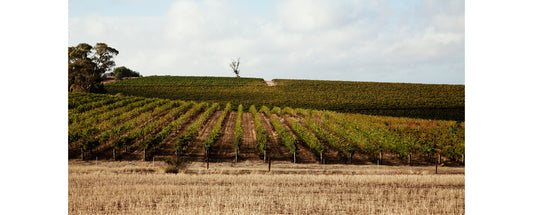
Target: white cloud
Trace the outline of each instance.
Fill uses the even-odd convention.
[[[247,1],[184,1],[175,1],[167,13],[159,17],[105,17],[96,15],[69,19],[69,45],[85,42],[92,43],[105,42],[121,51],[116,59],[117,65],[124,65],[140,72],[144,75],[194,75],[233,76],[228,64],[231,58],[241,57],[242,75],[247,77],[321,79],[436,83],[464,83],[464,7],[459,0],[459,6],[454,6],[457,2],[448,1],[424,2],[417,10],[397,11],[390,7],[383,1],[362,2],[356,1],[303,1],[299,0],[277,1],[275,10],[260,16],[255,16],[239,11],[238,4],[248,4]]]

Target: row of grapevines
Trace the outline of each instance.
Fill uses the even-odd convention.
[[[305,125],[312,131],[321,142],[326,143],[335,148],[338,150],[345,152],[346,154],[350,154],[344,150],[343,151],[345,144],[346,141],[333,133],[322,127],[320,122],[316,122],[314,118],[312,117],[306,117],[304,120]]]
[[[119,102],[99,108],[95,109],[96,111],[90,111],[84,112],[80,114],[72,114],[73,117],[69,116],[69,126],[79,126],[79,125],[83,126],[90,125],[116,117],[135,108],[146,105],[148,103],[155,100],[153,99],[143,99],[131,103],[128,99],[125,103]],[[120,106],[116,105],[120,103]],[[105,110],[99,110],[103,108]]]
[[[153,141],[157,142],[161,142],[165,140],[168,136],[177,131],[184,123],[201,110],[205,108],[207,105],[207,103],[200,103],[196,104],[184,114],[179,117],[179,118],[173,121],[166,126],[156,135],[154,140]]]
[[[302,125],[296,120],[290,117],[287,118],[288,123],[297,136],[313,150],[319,154],[320,154],[320,159],[322,163],[323,161],[323,155],[325,148],[324,146],[314,134],[309,130]],[[289,112],[294,112],[289,109],[286,108]]]
[[[175,144],[174,145],[176,153],[176,155],[188,145],[198,133],[198,132],[200,128],[207,120],[217,109],[220,105],[217,103],[213,103],[199,118],[191,125],[187,128],[183,134],[179,135]]]
[[[104,126],[92,126],[87,129],[82,130],[81,146],[80,147],[82,154],[82,160],[85,152],[92,150],[98,146],[100,146],[100,144],[105,142],[118,131],[119,132],[130,129],[144,122],[145,122],[166,110],[170,109],[175,104],[167,102],[169,100],[160,100],[156,102],[149,104],[152,110],[144,113],[124,123],[122,129],[115,130],[116,126],[108,128]],[[97,128],[104,129],[106,130],[103,132]],[[134,139],[140,139],[136,135]],[[74,144],[72,147],[76,147]],[[126,116],[129,114],[125,114]],[[111,126],[110,124],[107,125]]]
[[[221,115],[217,120],[213,128],[208,135],[207,139],[203,142],[203,145],[206,152],[206,155],[208,155],[210,150],[214,144],[219,138],[221,134],[222,123],[227,115],[231,109],[231,104],[227,103],[225,108],[222,114]]]
[[[266,163],[266,155],[268,148],[269,150],[268,141],[269,141],[268,137],[267,132],[262,125],[260,121],[259,114],[258,116],[257,111],[254,105],[251,105],[248,111],[252,114],[253,118],[254,126],[255,124],[256,138],[257,142],[259,151],[264,154],[264,160]]]
[[[174,107],[176,103],[171,103],[166,100],[156,100],[158,101],[149,104],[144,107],[136,109],[130,112],[128,112],[137,117],[130,117],[125,121],[121,124],[105,131],[102,135],[99,136],[101,142],[109,142],[113,145],[114,153],[115,155],[116,150],[119,150],[125,147],[129,147],[133,145],[142,137],[141,135],[142,127],[141,125],[147,122],[169,109]],[[126,114],[126,116],[130,115],[130,114]]]
[[[103,131],[109,132],[114,131],[106,129],[106,126],[110,126],[115,127],[117,122],[121,122],[127,119],[129,119],[141,113],[155,108],[160,105],[167,104],[169,100],[160,100],[156,102],[155,101],[148,104],[140,108],[135,109],[125,113],[123,113],[119,116],[107,121],[103,121],[91,123],[92,124],[84,123],[74,124],[69,126],[69,144],[74,142],[85,137],[98,135]]]
[[[75,93],[69,93],[68,96],[68,108],[69,110],[74,109],[79,106],[82,105],[96,101],[97,101],[105,97],[109,97],[110,95],[97,94],[91,93],[77,93],[73,92]]]
[[[263,113],[265,113],[270,120],[275,130],[278,135],[278,137],[284,145],[289,151],[289,152],[293,154],[293,160],[295,164],[296,162],[296,139],[289,130],[284,127],[279,120],[275,115],[270,113],[270,112],[266,106],[263,106],[261,109]],[[275,107],[271,110],[274,112],[279,113],[280,109],[279,107]]]
[[[157,139],[157,134],[161,130],[163,126],[174,120],[177,116],[184,112],[186,109],[190,107],[191,103],[189,102],[183,104],[177,108],[173,108],[165,115],[157,120],[154,120],[144,126],[141,132],[143,135],[143,139],[141,140],[139,149],[144,152],[144,158],[146,161],[147,157],[146,154],[148,150],[150,150],[154,147],[158,145],[161,141]]]
[[[87,111],[106,105],[116,102],[121,101],[119,100],[123,97],[113,96],[105,96],[107,97],[103,97],[101,100],[97,100],[89,103],[82,104],[72,109],[69,109],[69,114],[77,113],[81,113]]]
[[[240,147],[242,143],[242,138],[244,134],[244,129],[242,125],[243,107],[242,103],[240,106],[239,104],[237,111],[237,116],[234,131],[234,135],[233,144],[235,151],[235,159],[237,163],[238,156],[238,152]]]
[[[343,128],[334,122],[334,119],[329,119],[326,114],[323,114],[321,118],[322,124],[331,132],[340,137],[344,140],[343,144],[332,146],[345,153],[345,154],[349,156],[350,163],[353,156],[356,150],[363,151],[363,146],[365,139],[360,132],[357,132]]]

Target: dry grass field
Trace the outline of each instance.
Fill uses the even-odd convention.
[[[197,162],[189,164],[187,169],[177,174],[164,173],[165,163],[161,162],[121,161],[123,162],[69,160],[69,192],[68,201],[69,214],[465,214],[465,181],[464,168],[440,167],[439,174],[435,174],[435,167],[384,166],[370,165],[342,165],[294,164],[287,162],[272,163],[271,171],[267,171],[267,165],[259,161],[255,162],[249,161],[238,163],[210,163],[210,169],[205,169],[205,164]]]

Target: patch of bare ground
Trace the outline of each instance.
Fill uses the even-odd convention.
[[[357,165],[345,165],[295,164],[288,162],[273,162],[270,173],[263,161],[247,161],[236,163],[221,162],[212,164],[208,170],[202,162],[191,162],[187,170],[177,174],[164,174],[165,163],[160,161],[152,162],[132,161],[112,162],[76,161],[70,160],[68,168],[68,206],[69,214],[465,214],[465,181],[464,168],[450,167],[443,167],[437,175],[428,167]]]
[[[311,150],[307,145],[297,138],[298,139],[296,147],[297,148],[296,153],[296,157],[297,163],[319,163],[320,158],[313,152]],[[283,117],[276,116],[285,127],[287,129],[296,137],[297,137],[288,124],[288,120],[289,116],[292,120],[296,120],[299,121],[299,119],[287,115],[283,115]]]
[[[240,147],[238,158],[240,162],[240,160],[262,160],[262,156],[259,152],[257,147],[257,143],[254,123],[253,122],[253,118],[251,113],[244,112],[242,117],[243,117],[242,125],[244,130],[242,141],[243,141]]]
[[[125,152],[121,154],[122,159],[130,160],[139,159],[143,159],[143,152],[139,150],[138,151],[140,143],[141,145],[142,140],[139,140],[133,144],[125,149]],[[144,122],[139,126],[136,128],[142,128],[149,123],[162,117],[166,115],[170,112],[171,108],[158,114],[145,122]],[[127,136],[133,129],[131,130],[122,136]]]
[[[104,78],[104,80],[100,83],[105,84],[112,83],[118,81],[113,77],[108,78],[110,77],[106,78]],[[130,79],[135,79],[140,77],[124,77],[123,79],[125,80]]]
[[[222,111],[216,111],[216,112],[212,114],[204,125],[199,129],[198,134],[194,140],[190,143],[188,145],[184,150],[183,156],[189,161],[205,161],[206,157],[205,152],[205,150],[203,146],[203,142],[207,139],[207,137],[214,126],[217,120],[222,113]]]
[[[202,111],[199,111],[194,114],[181,125],[176,131],[171,133],[155,150],[153,157],[154,157],[154,160],[163,160],[163,161],[170,157],[175,156],[175,150],[174,145],[177,141],[178,135],[184,133],[187,128],[195,121],[197,120],[202,113]]]
[[[216,143],[214,144],[209,156],[210,162],[230,162],[235,160],[235,151],[233,145],[234,129],[236,121],[237,116],[237,112],[230,112],[224,120],[222,130],[222,135]]]
[[[289,161],[292,159],[292,155],[286,147],[282,145],[282,144],[277,134],[274,130],[273,126],[271,124],[270,120],[266,118],[266,117],[263,113],[259,113],[259,118],[269,137],[269,143],[268,141],[269,150],[267,151],[267,155],[271,160],[282,161]]]
[[[265,81],[266,85],[269,86],[277,86],[277,83],[273,81]]]

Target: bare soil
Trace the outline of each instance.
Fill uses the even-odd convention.
[[[296,157],[297,163],[319,163],[320,158],[304,143],[300,142],[302,141],[297,141],[296,149]],[[288,124],[287,118],[290,116],[284,115],[284,117],[277,117],[279,118],[281,123],[285,126],[285,128],[292,132],[292,134],[296,137],[295,133],[294,133]],[[297,120],[299,120],[293,117],[291,117],[292,119]]]
[[[187,158],[187,160],[192,161],[205,161],[206,157],[205,152],[205,148],[203,147],[203,143],[207,138],[207,137],[214,126],[217,120],[222,113],[222,111],[216,111],[216,112],[212,114],[205,124],[200,128],[198,134],[194,140],[190,143],[189,144],[184,151],[183,156]]]
[[[252,114],[250,113],[245,112],[244,114],[243,112],[243,119],[242,124],[244,131],[243,137],[242,140],[243,141],[239,151],[239,154],[238,159],[241,160],[262,160],[262,156],[259,152],[257,145],[255,129],[255,126],[254,126]]]
[[[176,143],[178,135],[184,133],[187,128],[195,121],[196,121],[203,112],[202,111],[198,111],[193,115],[174,132],[167,137],[160,145],[156,150],[154,153],[154,160],[164,160],[169,157],[171,156],[175,156],[175,151],[174,144]]]
[[[273,81],[265,81],[266,85],[269,86],[277,86],[277,83]]]
[[[263,113],[258,113],[259,115],[260,120],[268,135],[270,140],[268,144],[269,148],[267,152],[267,156],[273,160],[280,161],[288,161],[292,160],[292,155],[287,148],[283,145],[278,137],[278,136],[270,122],[267,118]]]
[[[216,143],[214,144],[209,156],[210,158],[210,162],[229,162],[234,161],[235,157],[235,151],[233,146],[234,130],[237,116],[237,112],[230,112],[226,117],[223,123],[222,131],[222,135]]]

